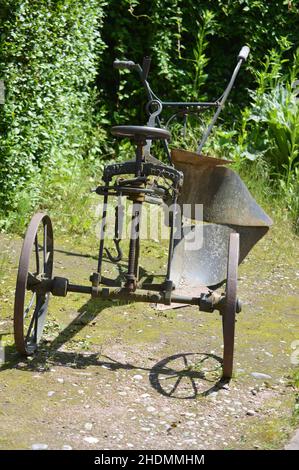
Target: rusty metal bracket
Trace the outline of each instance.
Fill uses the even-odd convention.
[[[54,277],[53,281],[52,282],[52,286],[51,291],[54,296],[64,297],[67,295],[68,287],[69,282],[67,278],[59,277]]]
[[[199,302],[199,311],[212,312],[217,309],[220,313],[222,315],[226,305],[226,293],[220,293],[213,291],[209,291],[211,292],[201,294]],[[240,313],[242,308],[240,299],[237,299],[236,304],[236,313]]]

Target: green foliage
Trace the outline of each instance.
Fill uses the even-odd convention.
[[[23,210],[38,195],[37,184],[42,168],[46,167],[50,173],[54,167],[67,165],[68,161],[99,153],[99,147],[94,145],[100,131],[94,116],[96,92],[93,84],[96,77],[99,56],[105,47],[99,33],[103,15],[104,1],[94,0],[73,2],[69,0],[13,0],[1,0],[0,76],[5,79],[6,93],[5,105],[0,107],[0,131],[1,135],[0,160],[0,199],[2,212]],[[24,199],[24,189],[30,200]]]
[[[298,156],[299,134],[299,107],[297,99],[292,90],[286,88],[284,85],[280,84],[269,92],[260,96],[254,95],[254,103],[250,117],[250,121],[254,121],[254,130],[259,133],[263,152],[266,158],[271,164],[275,171],[281,172],[283,168],[287,171],[291,171],[294,167]]]
[[[192,50],[194,59],[189,59],[193,64],[193,70],[187,72],[188,79],[186,84],[182,84],[182,91],[186,97],[186,99],[197,101],[206,99],[205,95],[201,97],[199,92],[207,80],[208,76],[206,69],[209,59],[206,54],[207,49],[209,44],[208,40],[208,36],[214,33],[215,20],[214,22],[215,14],[207,9],[202,12],[202,24],[199,25],[194,49]]]
[[[261,160],[268,166],[268,180],[267,185],[271,184],[275,188],[278,195],[284,202],[285,207],[289,210],[294,221],[295,229],[299,230],[299,111],[298,88],[293,86],[298,75],[299,65],[299,49],[296,49],[291,63],[285,56],[292,46],[283,36],[278,48],[270,50],[260,68],[254,72],[257,84],[257,88],[250,93],[252,103],[242,111],[242,119],[243,125],[240,131],[238,150],[239,156],[251,160]],[[284,70],[284,64],[288,64],[288,69]]]
[[[299,368],[296,368],[293,375],[292,379],[292,383],[294,387],[295,391],[295,399],[294,416],[297,422],[299,419]]]
[[[260,0],[216,0],[212,2],[205,0],[154,0],[150,2],[127,0],[0,0],[0,78],[6,81],[6,104],[0,106],[0,228],[24,227],[30,212],[41,204],[51,206],[55,213],[55,201],[64,195],[75,203],[68,191],[72,186],[75,171],[83,178],[82,168],[86,166],[94,176],[106,160],[131,158],[132,148],[129,142],[116,143],[116,158],[107,134],[108,125],[119,123],[145,123],[147,117],[144,111],[146,98],[137,75],[126,71],[117,72],[111,67],[115,58],[133,60],[140,63],[145,55],[153,57],[149,81],[157,95],[166,100],[189,100],[216,99],[221,95],[236,61],[236,57],[242,45],[247,44],[252,48],[249,61],[243,66],[229,100],[205,148],[205,152],[234,160],[236,169],[245,174],[252,174],[260,192],[281,197],[296,222],[298,216],[298,104],[292,84],[298,78],[299,64],[298,40],[299,0],[274,0],[267,2]],[[182,134],[177,123],[172,122],[173,144],[194,150],[209,118],[209,113],[203,120],[189,119]],[[77,222],[84,226],[80,218],[72,224],[74,231]]]
[[[104,66],[100,72],[99,81],[104,88],[106,95],[115,104],[121,100],[123,107],[132,108],[126,115],[136,117],[136,112],[132,115],[132,109],[137,110],[137,115],[141,118],[140,95],[137,91],[138,83],[132,73],[127,83],[122,82],[121,97],[115,98],[119,83],[118,75],[109,70],[115,57],[131,59],[140,63],[144,55],[152,55],[152,64],[150,78],[153,89],[165,99],[187,99],[191,95],[199,97],[203,94],[215,99],[220,96],[236,60],[236,56],[242,45],[247,44],[251,47],[251,57],[246,69],[238,79],[238,88],[232,92],[232,101],[241,105],[250,103],[246,88],[253,89],[256,85],[253,71],[257,69],[257,65],[271,49],[277,49],[283,36],[287,42],[299,45],[297,32],[299,24],[298,9],[299,2],[253,0],[229,1],[217,0],[210,2],[203,0],[155,0],[149,2],[122,0],[110,0],[104,23],[103,37],[108,47],[104,52]],[[237,106],[232,110],[228,109],[226,115],[231,121],[238,110]],[[199,80],[199,89],[195,90],[196,76]],[[287,57],[291,58],[292,52],[290,48]]]
[[[251,146],[255,147],[256,151],[261,150],[256,155],[247,151],[247,157],[253,159],[261,153],[265,154],[265,158],[271,165],[275,171],[280,172],[291,160],[291,168],[297,158],[298,134],[298,112],[299,108],[295,90],[292,85],[298,72],[299,60],[299,49],[296,50],[291,66],[285,73],[283,69],[284,63],[289,65],[289,61],[285,56],[286,52],[293,46],[283,37],[280,41],[279,49],[271,49],[261,64],[259,70],[253,70],[256,79],[257,87],[254,92],[250,92],[251,100],[251,106],[243,111],[246,116],[246,133],[251,135],[247,136],[252,142]]]
[[[294,223],[294,228],[297,233],[299,233],[299,169],[298,164],[293,172],[288,172],[287,177],[281,177],[278,181],[280,185],[282,199],[284,200],[285,206],[289,211]]]
[[[45,169],[43,176],[46,184],[39,202],[39,208],[47,210],[51,213],[51,217],[55,225],[55,230],[56,234],[65,234],[69,233],[82,236],[90,232],[93,229],[95,212],[93,209],[93,203],[99,203],[99,197],[90,191],[99,183],[99,178],[96,177],[96,173],[100,175],[102,171],[102,166],[99,160],[95,168],[95,166],[83,161],[73,161],[69,166],[59,170],[53,170],[52,174],[48,174]]]

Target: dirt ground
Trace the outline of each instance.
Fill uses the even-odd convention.
[[[284,224],[280,222],[255,248],[240,268],[239,279],[239,295],[243,302],[243,311],[239,314],[236,329],[235,376],[228,386],[219,382],[222,351],[221,320],[218,313],[201,313],[194,306],[159,312],[149,305],[93,301],[84,295],[70,294],[65,298],[51,298],[45,335],[38,354],[33,358],[25,359],[18,356],[13,345],[12,324],[14,289],[21,238],[0,235],[2,268],[0,314],[0,332],[6,358],[0,370],[0,449],[29,449],[38,444],[53,449],[278,449],[283,447],[294,430],[294,390],[290,382],[293,367],[290,359],[292,342],[299,339],[299,290],[298,241]],[[88,239],[72,240],[65,237],[56,241],[55,260],[55,274],[71,278],[72,282],[88,283],[89,274],[95,269],[97,247],[90,248]],[[160,256],[161,246],[152,241],[146,252],[149,266],[161,269],[166,260]]]

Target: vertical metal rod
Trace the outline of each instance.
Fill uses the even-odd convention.
[[[46,274],[47,266],[47,224],[44,225],[43,243],[43,270],[44,274]]]
[[[198,146],[197,153],[201,153],[202,149],[208,138],[217,119],[224,106],[226,100],[233,86],[243,61],[243,59],[240,59],[235,69],[228,85],[224,93],[216,111],[209,126],[204,134],[202,139]]]
[[[37,340],[38,326],[38,317],[39,319],[38,314],[39,310],[37,310],[35,315],[33,316],[35,316],[34,329],[34,341],[36,344]]]
[[[135,257],[134,274],[137,281],[139,278],[139,266],[140,248],[140,237],[139,235],[136,241],[136,246],[135,248],[136,252]],[[139,223],[141,220],[140,218]],[[141,215],[140,216],[141,218]]]
[[[139,254],[139,245],[140,227],[141,213],[142,203],[137,204],[133,203],[132,214],[131,225],[130,244],[129,249],[128,272],[128,276],[134,276],[136,273],[136,262],[136,258]]]
[[[137,177],[141,175],[142,170],[143,152],[143,147],[146,143],[146,142],[142,140],[138,140],[140,141],[137,141],[136,156],[136,167],[135,176]]]
[[[39,252],[38,239],[38,235],[36,234],[34,242],[35,246],[35,250],[36,266],[37,274],[41,273],[40,272],[40,267]]]
[[[101,236],[99,250],[98,263],[98,267],[97,271],[100,275],[101,274],[103,255],[104,248],[105,232],[106,226],[107,208],[108,194],[105,194],[104,197],[103,211],[102,216],[100,238]]]
[[[170,231],[169,247],[168,252],[168,260],[167,267],[166,280],[170,280],[170,275],[172,259],[173,254],[174,242],[174,229],[176,217],[177,199],[177,194],[174,195],[173,201],[172,208],[173,206],[172,213],[173,211],[172,220]]]
[[[171,156],[167,140],[164,140],[163,138],[162,143],[167,156],[168,161],[171,166],[173,166],[172,159],[171,161]],[[163,127],[161,125],[161,121],[158,116],[157,118],[157,122],[159,127]]]

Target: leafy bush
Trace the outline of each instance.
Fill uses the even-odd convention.
[[[278,84],[273,90],[258,97],[255,97],[254,104],[250,118],[257,125],[256,130],[259,134],[262,148],[261,150],[276,172],[281,173],[283,169],[290,172],[294,167],[298,158],[299,132],[299,104],[293,90],[287,88],[282,84]]]
[[[94,120],[94,109],[97,102],[94,84],[98,69],[99,56],[104,48],[99,31],[102,23],[103,11],[106,2],[101,0],[79,0],[75,2],[68,0],[0,0],[1,22],[0,63],[0,76],[5,79],[6,93],[5,105],[0,107],[0,131],[1,135],[0,150],[0,201],[2,213],[18,209],[20,204],[24,206],[24,189],[29,203],[39,198],[39,191],[43,183],[38,187],[38,175],[44,166],[48,171],[60,165],[67,165],[69,160],[78,159],[99,150],[99,146],[94,148],[96,136],[103,140],[99,126]]]
[[[246,174],[250,166],[252,174],[265,175],[264,183],[284,199],[295,221],[298,213],[298,106],[291,85],[298,76],[299,59],[297,53],[289,70],[294,51],[299,45],[298,37],[299,15],[298,1],[233,0],[208,2],[204,0],[154,0],[148,3],[137,0],[15,0],[0,0],[0,77],[6,84],[6,104],[0,107],[0,227],[25,224],[29,212],[41,203],[50,205],[50,193],[64,193],[58,182],[61,173],[61,184],[69,187],[72,174],[66,172],[69,166],[80,175],[85,163],[90,172],[99,170],[98,160],[115,158],[105,131],[110,124],[130,122],[144,123],[147,117],[144,112],[145,94],[137,76],[127,71],[116,72],[111,66],[115,57],[131,59],[140,63],[143,56],[152,55],[150,81],[158,96],[167,99],[215,99],[220,96],[229,78],[241,45],[248,44],[251,49],[251,56],[238,77],[236,86],[206,147],[208,153],[234,158],[236,168]],[[199,125],[192,118],[183,136],[174,125],[174,142],[195,149],[206,122]],[[132,151],[129,142],[117,143],[119,159],[126,158]]]
[[[152,55],[152,63],[150,80],[154,90],[163,98],[186,99],[191,96],[201,98],[204,94],[214,99],[220,96],[236,61],[236,57],[242,45],[248,44],[252,50],[247,70],[238,76],[238,86],[232,93],[232,102],[239,104],[232,109],[227,107],[225,116],[231,123],[240,109],[249,103],[247,88],[252,89],[257,85],[254,72],[269,50],[277,48],[282,37],[286,35],[289,42],[299,45],[298,34],[298,1],[275,0],[268,2],[261,0],[238,0],[208,2],[204,0],[154,0],[150,3],[139,0],[110,0],[106,13],[103,30],[103,37],[108,47],[104,52],[104,67],[100,70],[99,85],[104,87],[106,96],[116,106],[109,108],[115,110],[117,104],[122,117],[135,118],[137,110],[139,120],[141,119],[140,96],[140,85],[132,73],[127,81],[120,80],[110,66],[115,58],[125,58],[140,62],[145,55]],[[289,60],[292,53],[290,48],[288,52]],[[110,118],[115,118],[111,112]]]
[[[252,101],[251,106],[246,108],[243,112],[244,127],[242,131],[242,144],[239,148],[241,156],[254,160],[263,160],[268,166],[268,178],[267,185],[271,184],[276,188],[276,192],[284,202],[285,207],[289,210],[294,221],[296,230],[299,230],[299,108],[298,89],[294,85],[298,76],[299,66],[299,49],[296,50],[291,63],[285,58],[285,54],[292,46],[285,38],[281,38],[279,49],[272,49],[267,56],[262,68],[255,72],[258,88],[250,93]],[[290,68],[284,73],[283,66],[286,62]]]

